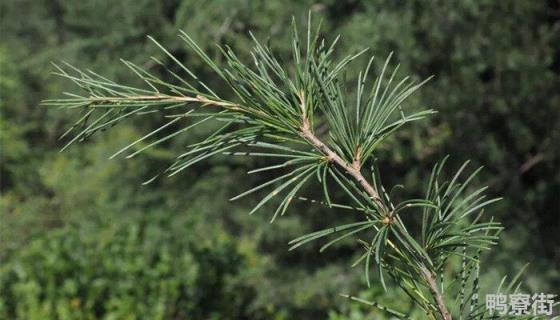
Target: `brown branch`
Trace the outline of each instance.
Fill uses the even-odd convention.
[[[525,162],[520,166],[519,170],[521,174],[523,174],[528,171],[534,166],[543,160],[544,160],[544,155],[541,153],[539,153],[531,157]]]
[[[325,155],[329,161],[336,163],[340,167],[349,175],[357,181],[379,207],[383,211],[388,215],[388,221],[391,221],[391,214],[380,198],[378,193],[368,182],[363,176],[360,171],[360,163],[359,154],[358,154],[351,165],[332,150],[312,133],[308,120],[304,117],[301,129],[301,136],[313,146]],[[437,283],[429,270],[424,266],[421,267],[422,274],[436,303],[438,309],[444,320],[452,320],[451,316],[445,305],[442,294],[439,291]]]
[[[91,96],[87,99],[93,103],[114,103],[134,101],[151,101],[174,102],[192,102],[201,103],[204,105],[213,105],[222,107],[227,109],[239,111],[241,109],[239,105],[234,103],[223,101],[213,100],[200,95],[195,96],[197,97],[181,96],[173,96],[161,94],[156,95],[139,95],[135,96],[113,97],[99,97]]]
[[[452,320],[451,314],[448,311],[444,301],[443,296],[439,291],[437,283],[432,274],[426,266],[421,266],[420,269],[424,278],[427,283],[431,293],[435,300],[438,309],[442,316],[444,320]]]
[[[363,188],[375,203],[376,203],[380,210],[387,212],[389,211],[382,201],[378,193],[368,182],[361,173],[359,169],[359,165],[352,165],[343,159],[336,153],[330,149],[330,148],[314,135],[310,128],[308,120],[304,119],[301,131],[301,136],[312,145],[325,155],[329,161],[336,163],[340,167],[348,174],[354,178]]]
[[[365,179],[360,170],[361,166],[361,149],[359,148],[351,164],[347,162],[318,138],[313,132],[305,113],[303,113],[301,131],[301,136],[313,146],[326,156],[329,161],[333,162],[343,169],[347,174],[354,178],[362,187],[376,204],[386,215],[384,222],[392,223],[392,213],[384,204],[375,188]],[[439,291],[436,281],[430,271],[425,266],[421,266],[421,272],[436,303],[438,309],[444,320],[452,320],[451,316],[444,302],[443,296]],[[302,91],[300,98],[302,110],[305,110],[305,102]],[[394,248],[394,244],[391,243]]]

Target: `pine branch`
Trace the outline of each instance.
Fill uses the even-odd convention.
[[[420,266],[420,269],[425,280],[429,288],[432,295],[436,301],[437,307],[444,320],[451,320],[452,318],[446,306],[442,295],[438,287],[438,285],[431,272],[424,266]]]
[[[369,241],[357,240],[364,252],[355,264],[364,262],[366,283],[370,285],[370,267],[374,263],[381,285],[385,288],[385,278],[387,274],[428,316],[451,320],[451,314],[444,302],[442,269],[449,259],[459,256],[462,260],[460,299],[462,308],[469,300],[474,311],[480,308],[478,301],[465,297],[467,281],[473,272],[478,277],[478,261],[481,251],[496,243],[501,227],[497,222],[481,222],[482,209],[500,199],[485,200],[485,186],[469,193],[467,188],[480,169],[476,170],[462,182],[460,177],[468,162],[461,167],[449,182],[439,181],[445,159],[435,166],[429,181],[425,198],[406,200],[396,204],[391,198],[393,192],[386,192],[373,156],[379,145],[405,124],[423,119],[435,112],[430,109],[406,114],[403,103],[429,79],[416,84],[407,76],[394,85],[398,66],[386,77],[391,55],[384,63],[380,74],[372,81],[369,93],[366,87],[373,57],[358,77],[357,101],[349,104],[339,78],[346,67],[366,50],[334,62],[332,55],[337,38],[329,47],[317,35],[313,38],[308,24],[306,51],[300,48],[298,34],[294,24],[293,45],[294,71],[283,66],[270,50],[255,39],[255,46],[251,53],[254,65],[250,66],[240,60],[229,47],[219,48],[227,63],[222,67],[213,62],[187,34],[181,33],[180,38],[209,66],[235,97],[231,101],[222,99],[164,47],[151,38],[167,57],[187,73],[188,79],[181,77],[154,58],[178,84],[169,82],[130,62],[123,61],[149,88],[139,88],[118,84],[90,71],[85,72],[67,65],[71,72],[57,66],[58,74],[72,81],[87,94],[70,94],[65,98],[44,101],[43,105],[83,111],[77,121],[63,136],[78,130],[67,146],[135,116],[160,113],[167,122],[118,151],[116,156],[172,128],[180,127],[126,155],[132,157],[208,121],[221,122],[221,127],[207,137],[188,146],[164,173],[172,176],[210,157],[220,154],[279,159],[280,163],[249,171],[249,173],[282,170],[277,176],[232,198],[236,200],[268,188],[273,188],[249,213],[255,212],[277,197],[282,197],[272,217],[271,222],[286,212],[293,199],[306,199],[298,195],[315,176],[323,192],[325,201],[317,201],[331,208],[343,208],[358,211],[364,220],[309,233],[290,241],[290,250],[327,237],[337,235],[321,247],[320,252],[341,240],[367,233]],[[400,216],[410,210],[420,210],[423,216],[420,230],[408,229]],[[329,181],[335,184],[353,201],[347,206],[331,202]],[[395,315],[401,313],[374,303],[370,304]],[[327,139],[321,139],[315,131],[315,126],[326,133]],[[476,277],[471,290],[472,296],[479,291]],[[363,175],[371,165],[371,181]],[[485,317],[473,311],[470,319]],[[192,123],[183,124],[190,119],[198,119]]]
[[[89,106],[113,104],[114,105],[118,105],[134,103],[151,102],[158,102],[162,104],[173,103],[191,102],[200,103],[204,106],[210,105],[219,106],[229,110],[238,111],[244,110],[237,104],[229,102],[213,100],[200,95],[192,97],[186,96],[176,96],[157,94],[155,95],[146,95],[117,97],[113,96],[103,97],[91,96],[86,98]]]
[[[326,156],[328,161],[336,163],[342,169],[356,180],[364,189],[382,212],[388,212],[378,193],[368,182],[363,176],[360,171],[360,166],[359,162],[354,162],[352,165],[344,160],[336,153],[314,135],[310,128],[308,120],[304,118],[302,127],[301,128],[301,135],[313,146],[322,152]]]
[[[380,211],[385,213],[385,218],[384,223],[388,224],[392,223],[392,219],[393,212],[389,210],[382,201],[378,193],[374,188],[364,177],[360,171],[361,164],[359,160],[359,153],[355,158],[352,164],[345,161],[339,155],[333,151],[317,137],[313,133],[305,114],[303,114],[303,123],[301,129],[301,135],[313,146],[322,152],[327,158],[329,162],[334,162],[349,175],[355,179],[365,190],[377,205]],[[437,304],[437,308],[445,320],[452,320],[451,316],[444,302],[443,296],[438,288],[438,286],[431,273],[424,265],[420,267],[422,275],[426,281],[432,295]],[[302,106],[304,104],[303,93],[300,98]],[[395,245],[391,243],[393,247]]]

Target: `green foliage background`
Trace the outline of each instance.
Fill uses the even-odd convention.
[[[525,275],[526,292],[559,293],[560,223],[560,147],[560,8],[555,1],[357,1],[268,1],[224,0],[216,1],[174,0],[73,1],[9,0],[0,2],[0,135],[1,139],[0,256],[0,318],[15,319],[359,319],[383,317],[379,312],[337,297],[342,292],[388,301],[401,301],[401,310],[415,312],[404,297],[376,286],[365,291],[361,272],[350,268],[348,261],[357,254],[354,243],[348,241],[321,255],[313,245],[288,253],[288,240],[347,218],[345,213],[299,203],[271,226],[267,214],[246,215],[258,197],[231,203],[226,200],[267,177],[244,174],[261,160],[215,158],[180,175],[144,187],[141,183],[159,172],[183,146],[215,128],[202,127],[140,157],[128,160],[106,160],[110,155],[157,124],[158,118],[126,123],[59,154],[63,142],[56,139],[72,121],[72,116],[38,107],[40,100],[60,95],[70,85],[50,75],[50,62],[63,60],[120,81],[137,81],[118,61],[120,57],[148,67],[150,56],[165,57],[145,36],[150,34],[196,71],[211,86],[215,79],[182,45],[176,33],[184,29],[209,53],[219,59],[214,43],[226,43],[241,53],[250,45],[249,31],[269,42],[289,64],[289,22],[294,15],[299,25],[304,25],[308,10],[323,21],[323,33],[329,38],[342,34],[341,55],[367,47],[381,60],[393,51],[404,75],[435,76],[412,103],[437,109],[440,113],[427,122],[406,128],[377,154],[388,184],[404,184],[407,196],[420,193],[434,161],[449,153],[455,166],[467,159],[486,167],[478,183],[488,183],[493,194],[506,197],[491,213],[507,227],[500,246],[485,258],[484,281],[490,288],[505,274],[513,274],[527,262],[532,263]],[[350,70],[348,80],[358,77]],[[320,192],[306,191],[310,197]]]

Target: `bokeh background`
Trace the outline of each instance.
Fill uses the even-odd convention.
[[[127,122],[60,153],[64,142],[57,139],[77,115],[39,107],[40,100],[59,96],[72,85],[52,75],[51,61],[66,61],[123,82],[138,84],[138,80],[119,61],[120,57],[150,68],[150,55],[170,62],[145,36],[152,35],[212,86],[216,79],[176,36],[183,29],[220,62],[215,43],[228,44],[245,58],[251,43],[248,31],[269,42],[279,56],[289,57],[289,24],[293,16],[298,24],[305,27],[308,10],[312,11],[315,22],[323,18],[322,33],[328,40],[342,34],[338,55],[345,55],[367,46],[382,62],[391,51],[401,66],[401,74],[420,78],[436,76],[410,103],[435,108],[440,112],[429,120],[406,128],[384,145],[377,155],[387,185],[404,184],[406,196],[422,193],[431,166],[444,155],[452,155],[448,170],[454,170],[466,159],[486,167],[477,183],[488,185],[491,194],[506,197],[489,212],[507,227],[499,246],[483,257],[483,289],[495,286],[503,275],[514,275],[525,263],[531,263],[523,276],[525,292],[559,293],[560,285],[560,43],[560,5],[558,1],[456,1],[330,0],[326,1],[170,0],[73,1],[69,0],[5,0],[0,2],[0,123],[1,127],[0,268],[0,319],[386,319],[379,311],[338,297],[341,292],[385,302],[415,316],[414,307],[394,288],[385,293],[378,284],[366,289],[361,267],[349,267],[358,253],[356,243],[347,241],[322,254],[312,245],[288,253],[288,241],[307,232],[332,225],[348,213],[297,203],[284,217],[269,225],[270,213],[265,209],[250,217],[247,213],[259,197],[229,203],[228,199],[268,177],[245,174],[247,170],[263,164],[263,160],[217,157],[179,175],[142,187],[141,183],[162,170],[185,145],[214,130],[213,126],[203,127],[133,159],[108,160],[108,156],[162,122],[157,116]],[[346,75],[356,80],[359,62]]]

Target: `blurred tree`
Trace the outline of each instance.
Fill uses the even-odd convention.
[[[165,213],[153,212],[149,216],[143,215],[115,225],[102,224],[74,225],[50,232],[34,240],[0,270],[0,317],[7,319],[219,319],[227,318],[252,319],[259,317],[259,311],[249,307],[254,296],[254,290],[242,281],[246,269],[247,257],[239,252],[236,242],[218,228],[209,228],[195,219],[182,221],[165,219]]]

